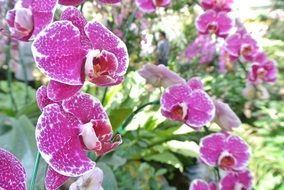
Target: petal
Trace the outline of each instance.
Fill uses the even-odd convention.
[[[33,35],[34,37],[40,32],[49,24],[53,21],[53,18],[55,13],[57,2],[57,0],[46,0],[42,1],[38,0],[34,0],[31,5],[32,7],[33,18],[34,26]]]
[[[220,155],[223,150],[223,147],[225,144],[226,135],[222,133],[216,133],[209,135],[201,139],[200,144],[200,158],[202,161],[210,166],[216,166]]]
[[[202,34],[206,34],[208,33],[207,29],[208,31],[208,24],[214,22],[216,17],[216,12],[212,10],[209,10],[205,12],[204,13],[197,17],[195,24],[198,31]]]
[[[40,109],[42,111],[44,107],[45,107],[50,104],[54,103],[53,101],[48,98],[47,93],[47,87],[45,86],[41,86],[36,92],[36,98],[38,106]]]
[[[59,4],[64,5],[71,5],[75,6],[79,5],[85,1],[86,0],[59,0]]]
[[[248,165],[248,162],[250,158],[250,151],[249,147],[245,141],[239,137],[237,136],[229,136],[224,147],[224,149],[231,153],[233,155],[237,162],[234,169],[238,170],[243,169]]]
[[[86,25],[85,29],[86,33],[90,40],[92,44],[94,49],[96,49],[101,50],[99,51],[105,50],[115,55],[118,61],[118,67],[116,73],[119,76],[123,76],[126,72],[129,63],[129,59],[126,45],[125,44],[120,38],[116,36],[109,30],[104,26],[97,22],[95,22],[90,24],[90,23]]]
[[[192,90],[199,90],[197,89],[202,90],[203,88],[203,84],[201,80],[197,77],[194,77],[190,79],[187,83]]]
[[[154,0],[155,5],[158,7],[166,7],[170,5],[171,1],[172,0]]]
[[[153,0],[136,0],[136,3],[137,5],[141,10],[142,11],[149,13],[154,12],[156,8],[153,2]]]
[[[45,179],[45,186],[47,190],[56,190],[66,182],[69,178],[70,177],[64,176],[58,173],[50,167],[48,167],[47,173]]]
[[[226,37],[226,35],[228,35],[230,31],[233,26],[233,22],[231,18],[226,14],[228,13],[223,12],[219,12],[216,19],[218,23],[218,35],[221,37]]]
[[[80,35],[82,47],[83,46],[86,50],[91,48],[92,47],[91,43],[88,38],[85,32],[84,28],[87,23],[87,21],[85,18],[77,8],[73,7],[68,7],[62,12],[60,20],[64,20],[71,21],[73,25],[79,29],[81,35]]]
[[[81,144],[79,137],[79,130],[80,124],[78,120],[64,112],[59,105],[55,104],[50,104],[43,109],[43,114],[39,117],[36,129],[36,139],[38,148],[41,154],[44,159],[54,170],[62,175],[73,177],[75,177],[83,175],[95,167],[95,163],[88,158]]]
[[[100,2],[110,4],[115,4],[121,2],[121,0],[99,0]]]
[[[247,189],[251,189],[252,185],[253,178],[251,172],[248,170],[243,170],[245,171],[238,172],[238,181],[244,185]]]
[[[0,189],[3,188],[3,189],[12,190],[25,190],[27,189],[26,182],[26,173],[24,168],[20,162],[14,155],[9,152],[5,150],[0,148]]]
[[[58,21],[51,24],[44,29],[36,38],[32,45],[32,50],[35,61],[37,65],[42,72],[53,80],[67,84],[74,85],[82,85],[82,75],[81,73],[83,64],[83,60],[85,57],[86,52],[82,48],[80,40],[80,32],[71,22],[67,21]]]
[[[190,126],[195,128],[199,128],[202,127],[211,121],[212,121],[215,115],[215,108],[214,104],[212,100],[207,93],[201,90],[196,90],[192,92],[190,96],[186,102],[188,106],[188,115],[186,123]]]
[[[54,101],[61,101],[74,95],[81,89],[82,85],[70,85],[62,83],[52,80],[48,83],[47,90],[47,94],[48,98]]]
[[[225,176],[225,177],[221,179],[220,186],[221,188],[219,189],[224,190],[230,190],[234,189],[236,183],[238,182],[234,174],[233,173],[229,173],[229,174]]]
[[[205,181],[200,179],[196,179],[198,180],[195,180],[191,182],[189,190],[210,190],[208,183]]]
[[[62,104],[65,111],[72,114],[77,118],[84,124],[85,124],[93,120],[107,119],[108,117],[102,105],[99,100],[94,97],[87,94],[81,93],[79,93],[67,99],[65,99]]]

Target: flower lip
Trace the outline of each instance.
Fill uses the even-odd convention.
[[[91,150],[94,149],[101,149],[102,147],[102,146],[99,140],[93,127],[93,123],[91,122],[84,124],[81,127],[81,131],[80,135],[81,135],[83,142],[87,149]]]
[[[223,152],[222,152],[218,160],[218,164],[220,168],[224,170],[228,170],[232,169],[235,165],[236,164],[236,160],[229,152],[225,151]]]
[[[211,22],[213,23],[209,23],[207,29],[208,27],[208,32],[211,34],[215,34],[217,32],[218,28],[218,24],[215,22]]]
[[[185,103],[181,103],[177,105],[175,105],[173,106],[171,110],[171,111],[173,115],[177,120],[184,121],[186,120],[187,112],[188,108],[186,104]]]
[[[245,56],[249,56],[252,52],[253,50],[250,44],[244,44],[241,46],[240,53],[241,55]]]

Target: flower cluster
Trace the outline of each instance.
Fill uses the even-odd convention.
[[[88,152],[92,152],[97,156],[101,156],[114,149],[122,143],[121,135],[114,135],[108,116],[99,100],[86,93],[79,92],[85,80],[99,87],[106,87],[119,84],[123,81],[128,65],[129,60],[126,45],[115,35],[103,25],[97,22],[89,23],[75,6],[81,4],[84,0],[63,1],[50,0],[46,1],[32,0],[30,1],[21,0],[16,3],[15,8],[7,12],[7,19],[12,37],[24,41],[34,39],[32,46],[32,52],[37,66],[50,80],[47,86],[40,87],[37,91],[37,103],[42,112],[37,123],[35,133],[38,149],[42,157],[49,165],[45,179],[46,190],[58,189],[69,177],[81,177],[69,188],[74,189],[85,187],[92,189],[102,189],[103,173],[87,155]],[[64,9],[58,21],[53,21],[54,13],[58,3],[64,5],[73,5]],[[121,0],[101,0],[102,3],[117,3]]]
[[[250,67],[249,71],[245,70],[247,77],[247,86],[253,85],[254,89],[258,89],[261,84],[268,83],[270,84],[275,82],[277,78],[277,65],[275,61],[269,59],[265,53],[261,50],[260,46],[250,33],[245,28],[243,24],[236,18],[236,23],[229,15],[232,10],[233,0],[200,0],[200,5],[204,11],[196,20],[196,27],[199,34],[194,42],[190,44],[185,51],[185,55],[190,63],[194,58],[198,58],[200,64],[211,64],[214,60],[215,54],[219,56],[219,72],[224,73],[229,72],[234,70],[236,64],[250,63],[249,67]],[[212,38],[216,40],[216,43],[212,42]],[[217,49],[220,53],[215,53]],[[243,69],[247,65],[242,65]]]

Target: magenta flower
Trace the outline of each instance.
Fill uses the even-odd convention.
[[[228,52],[223,46],[220,51],[219,60],[219,70],[220,72],[225,74],[226,73],[233,70],[234,68],[234,64],[233,66],[234,62],[238,59],[235,57],[234,57],[228,53]]]
[[[20,162],[14,155],[7,151],[1,148],[0,149],[0,189],[13,190],[25,190],[27,189],[26,182],[26,173],[24,168]]]
[[[226,49],[231,56],[238,58],[240,57],[247,61],[251,61],[250,62],[254,60],[254,57],[258,51],[259,48],[257,43],[245,29],[241,29],[234,34],[230,36],[226,39]]]
[[[217,190],[217,187],[215,183],[214,182],[208,183],[206,181],[199,179],[197,179],[191,182],[189,190]]]
[[[228,104],[224,103],[223,102],[218,100],[214,100],[214,104],[216,109],[216,113],[215,115],[214,122],[218,124],[219,127],[221,127],[223,131],[230,131],[234,128],[236,128],[240,127],[241,123],[240,119],[238,117]]]
[[[70,177],[66,176],[60,174],[54,170],[49,166],[45,177],[45,186],[46,190],[56,190],[66,182],[69,178]]]
[[[58,3],[62,5],[70,6],[71,5],[75,6],[79,5],[85,1],[86,0],[58,0]]]
[[[216,49],[216,46],[214,42],[212,41],[210,36],[208,35],[200,35],[186,48],[185,53],[185,57],[191,62],[193,61],[191,60],[198,58],[200,64],[207,64],[212,62],[213,61]]]
[[[228,12],[231,11],[234,0],[201,0],[200,5],[201,3],[202,8],[205,10],[213,9],[218,12],[220,11],[224,11]]]
[[[122,82],[124,74],[125,74],[128,66],[128,55],[126,46],[119,38],[101,24],[96,22],[89,24],[76,8],[69,7],[61,14],[61,21],[56,21],[45,28],[36,38],[32,46],[32,49],[35,61],[40,70],[52,80],[48,87],[48,94],[49,98],[55,101],[60,101],[73,95],[80,90],[81,86],[84,84],[85,78],[98,86],[109,86],[116,85]]]
[[[18,40],[27,41],[31,38],[35,37],[38,33],[44,29],[48,24],[52,22],[57,2],[57,0],[44,0],[46,1],[38,0],[21,0],[17,2],[13,10],[9,10],[6,16],[7,22],[12,36]]]
[[[247,165],[250,157],[250,153],[249,146],[239,137],[226,134],[222,133],[215,133],[205,137],[201,139],[200,146],[200,157],[203,162],[210,166],[217,166],[224,170],[239,170],[244,169]]]
[[[220,186],[221,186],[220,190],[231,190],[235,189],[246,190],[251,190],[252,188],[252,178],[253,180],[251,173],[247,170],[243,170],[245,171],[235,172],[231,172],[221,179]]]
[[[178,84],[185,83],[185,80],[179,76],[179,75],[172,71],[167,68],[166,66],[162,65],[145,64],[142,69],[141,68],[138,72],[142,77],[146,79],[146,82],[156,87],[159,87],[164,86],[162,87],[166,88],[175,84]]]
[[[233,23],[232,19],[228,16],[226,12],[217,12],[213,10],[208,10],[202,14],[196,19],[196,23],[195,24],[197,29],[200,34],[215,34],[220,37],[226,37],[229,33],[233,25]]]
[[[150,13],[155,11],[157,7],[166,7],[170,5],[171,1],[172,0],[136,0],[136,3],[139,8],[143,11],[149,13]]]
[[[202,83],[199,79],[193,78],[186,84],[178,84],[170,87],[166,89],[161,98],[161,104],[162,114],[169,119],[183,122],[189,126],[193,128],[198,130],[209,122],[214,118],[215,111],[215,107],[212,100],[206,92],[202,89]]]
[[[277,67],[275,62],[271,60],[266,60],[262,62],[256,62],[251,65],[251,69],[248,76],[248,80],[253,84],[259,84],[264,82],[273,83],[277,80],[277,74],[278,72]]]
[[[60,183],[62,179],[53,173],[57,173],[64,176],[73,177],[81,176],[95,168],[95,163],[86,156],[86,151],[93,151],[98,156],[102,155],[116,148],[122,141],[120,135],[115,136],[112,141],[112,129],[108,117],[101,104],[98,100],[86,94],[79,93],[67,99],[63,100],[60,104],[51,102],[46,95],[46,87],[41,87],[37,92],[37,98],[38,104],[42,110],[42,113],[38,121],[36,128],[36,137],[38,148],[42,156],[49,165],[55,172],[51,171],[51,175],[50,179],[58,178]]]

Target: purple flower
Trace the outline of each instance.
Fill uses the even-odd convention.
[[[226,37],[229,33],[233,25],[233,23],[232,19],[228,16],[226,12],[217,12],[213,10],[208,10],[202,14],[196,19],[196,23],[195,24],[197,29],[200,34],[215,34],[220,37]]]
[[[20,0],[15,5],[14,9],[8,11],[6,17],[10,32],[13,37],[19,40],[26,41],[35,36],[45,28],[48,24],[52,22],[57,2],[57,0],[44,0],[46,1],[38,0]]]
[[[230,55],[227,50],[223,47],[222,47],[220,51],[219,60],[219,71],[222,73],[224,73],[232,71],[234,67],[233,63],[237,60],[237,58]]]
[[[142,11],[150,13],[155,11],[157,7],[166,7],[170,5],[171,1],[172,0],[136,0],[136,3],[137,5]]]
[[[246,61],[250,61],[250,62],[254,60],[254,57],[258,51],[259,48],[257,42],[249,35],[245,29],[239,29],[236,33],[230,36],[226,39],[226,49],[231,56],[238,58],[242,58],[246,60]]]
[[[189,190],[217,190],[217,187],[215,183],[214,182],[208,183],[206,181],[199,179],[197,179],[191,182]]]
[[[169,119],[183,122],[189,126],[193,128],[198,130],[209,122],[214,118],[215,111],[215,107],[212,100],[209,96],[203,89],[202,83],[199,79],[193,78],[186,84],[178,84],[170,87],[166,89],[161,98],[161,104],[162,114]]]
[[[220,186],[221,186],[220,190],[230,190],[234,189],[247,190],[251,190],[252,188],[252,179],[253,179],[251,174],[250,171],[246,170],[242,171],[236,172],[231,172],[221,179]]]
[[[84,83],[86,77],[91,82],[99,86],[109,86],[116,85],[122,82],[124,74],[125,74],[128,66],[128,55],[126,46],[121,40],[105,27],[101,24],[96,22],[89,24],[76,8],[69,7],[61,14],[61,21],[56,21],[45,28],[36,38],[32,46],[32,49],[35,61],[40,70],[52,80],[48,87],[48,94],[49,98],[55,101],[60,101],[73,95],[80,90],[81,87]]]
[[[41,87],[37,92],[37,101],[42,113],[38,120],[36,128],[36,139],[38,148],[42,156],[49,165],[55,172],[50,171],[52,175],[47,179],[52,180],[58,179],[58,183],[64,181],[64,177],[60,176],[61,175],[71,177],[75,177],[83,175],[95,168],[95,163],[86,156],[86,151],[93,151],[98,156],[102,155],[116,148],[122,142],[120,134],[112,138],[112,129],[108,117],[101,104],[98,100],[86,94],[79,93],[59,103],[52,103],[46,95],[46,87]],[[47,180],[46,184],[51,184]]]
[[[224,131],[230,131],[234,128],[236,128],[240,127],[241,123],[240,119],[238,117],[228,104],[224,103],[223,102],[218,100],[214,100],[214,104],[216,109],[216,113],[215,115],[214,122],[218,124],[222,129]]]
[[[229,170],[227,171],[235,170],[239,170],[244,169],[247,165],[250,157],[250,153],[249,146],[239,137],[226,134],[222,133],[215,133],[205,137],[201,139],[200,144],[200,157],[203,162],[210,166],[217,166],[224,170]]]
[[[207,64],[213,61],[215,53],[216,47],[215,43],[212,41],[210,36],[208,35],[200,35],[186,48],[185,53],[186,58],[191,62],[193,59],[198,58],[200,64]]]
[[[70,6],[71,5],[75,6],[79,5],[85,1],[86,0],[58,0],[58,3],[62,5]]]
[[[248,77],[249,82],[250,82],[253,84],[259,84],[264,82],[273,83],[277,80],[277,75],[278,71],[277,69],[276,62],[267,59],[262,62],[256,62],[251,65],[251,68]]]
[[[214,10],[219,12],[220,11],[224,11],[228,12],[231,11],[234,0],[201,0],[200,5],[201,3],[202,8],[205,10],[214,9]]]
[[[142,69],[141,68],[138,72],[142,77],[146,79],[146,82],[156,87],[159,87],[164,86],[162,87],[166,88],[175,84],[178,84],[185,83],[185,80],[179,76],[179,75],[172,71],[167,68],[166,66],[162,65],[145,64]]]
[[[24,168],[20,162],[14,155],[9,152],[5,150],[0,148],[0,189],[15,190],[25,190],[27,189],[26,182],[26,173]]]

